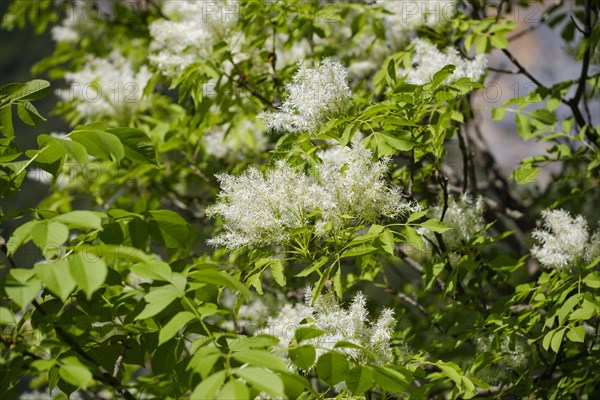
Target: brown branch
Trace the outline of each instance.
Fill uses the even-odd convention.
[[[534,83],[539,87],[548,91],[550,90],[535,77],[524,67],[522,65],[511,52],[507,49],[502,49],[502,51],[505,55],[518,70],[519,73],[524,75],[530,79]]]
[[[97,367],[101,374],[93,374],[94,379],[110,386],[113,388],[122,396],[127,400],[137,400],[128,390],[124,388],[121,382],[105,370],[103,366],[86,352],[70,335],[55,323],[53,327],[57,335],[78,354],[85,360]],[[43,316],[48,315],[37,301],[36,299],[32,303],[38,312]]]

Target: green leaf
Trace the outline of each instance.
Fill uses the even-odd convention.
[[[291,361],[298,367],[306,371],[310,369],[314,363],[316,356],[316,351],[312,345],[305,345],[295,348],[290,348],[288,352]]]
[[[275,371],[280,371],[285,372],[289,370],[283,359],[265,350],[253,350],[236,351],[232,355],[233,358],[243,363],[247,363],[253,366],[263,367]]]
[[[250,399],[250,394],[248,388],[243,383],[238,380],[234,380],[232,379],[223,386],[216,399],[223,400],[233,400],[231,399],[239,400]]]
[[[400,370],[389,368],[390,367],[373,366],[374,378],[375,382],[380,388],[389,392],[396,393],[406,392],[409,391],[412,381],[412,375],[409,371],[404,369]]]
[[[542,341],[542,346],[546,351],[550,347],[550,343],[553,335],[554,335],[555,331],[553,330],[551,330],[545,335]]]
[[[282,380],[284,384],[285,388],[285,393],[288,399],[298,399],[303,398],[307,392],[312,392],[316,397],[316,393],[312,387],[310,383],[305,377],[301,376],[296,373],[286,372],[288,373],[280,373],[279,376]]]
[[[558,353],[559,350],[566,330],[567,328],[565,327],[561,329],[557,331],[556,331],[552,338],[550,346],[555,353]]]
[[[492,113],[492,120],[496,121],[500,121],[504,119],[506,112],[506,108],[504,107],[495,107],[497,108],[492,108],[491,115]]]
[[[105,263],[102,259],[95,256],[91,257],[85,253],[75,253],[69,265],[69,269],[72,277],[86,295],[89,301],[92,296],[104,283],[108,274],[108,269]]]
[[[516,114],[516,117],[515,117],[517,125],[518,132],[521,137],[525,140],[529,139],[533,136],[531,132],[530,122],[528,117],[522,114]]]
[[[68,139],[60,138],[54,138],[55,141],[62,146],[67,153],[76,161],[82,166],[86,163],[88,159],[88,155],[87,151],[83,145],[74,141]]]
[[[157,281],[172,282],[172,270],[169,264],[162,261],[154,260],[148,263],[142,263],[136,264],[130,267],[130,271],[143,278],[151,279]]]
[[[331,386],[335,385],[345,379],[349,369],[348,361],[345,356],[335,352],[329,352],[320,356],[317,361],[316,368],[318,377]]]
[[[62,259],[49,262],[44,262],[36,263],[34,267],[36,274],[51,292],[63,301],[67,299],[75,287],[76,283],[69,270],[69,265],[68,261],[64,259]]]
[[[256,389],[264,392],[273,397],[282,397],[285,395],[283,382],[279,376],[272,372],[261,368],[253,367],[234,369],[234,373],[238,376],[243,379]]]
[[[125,157],[135,162],[143,164],[148,163],[155,163],[155,150],[151,140],[143,131],[132,128],[113,128],[106,131],[112,134],[119,138],[124,147]]]
[[[69,236],[69,229],[62,223],[54,221],[41,221],[35,225],[31,231],[31,236],[35,244],[45,253],[50,250],[47,246],[52,245],[52,247],[58,247],[65,243]]]
[[[115,135],[96,129],[85,129],[85,127],[81,127],[81,128],[74,130],[69,136],[75,141],[83,145],[87,150],[89,154],[95,157],[109,159],[113,159],[118,162],[124,158],[125,154],[125,150],[123,145],[119,139]]]
[[[581,293],[570,297],[564,302],[556,313],[557,317],[558,315],[559,324],[562,325],[569,315],[575,306],[578,304],[582,297]]]
[[[420,249],[424,246],[423,237],[412,227],[408,225],[404,227],[403,232],[406,242],[416,249]]]
[[[541,169],[540,167],[535,167],[531,165],[523,165],[516,169],[513,174],[515,181],[519,184],[527,184],[532,183],[536,181],[538,176]]]
[[[451,229],[453,229],[437,219],[432,218],[420,224],[422,227],[437,233],[443,233]]]
[[[313,272],[320,269],[322,266],[326,264],[329,258],[325,256],[324,256],[322,257],[321,257],[315,261],[310,265],[299,273],[294,276],[299,277],[305,277],[309,275]]]
[[[453,381],[454,381],[457,386],[462,386],[462,375],[459,373],[460,369],[458,366],[453,363],[445,363],[439,362],[435,364],[441,369],[443,374]]]
[[[156,210],[147,212],[151,217],[149,222],[150,234],[155,240],[169,248],[176,248],[185,247],[188,241],[190,234],[189,225],[181,216],[174,212],[169,210]]]
[[[598,271],[594,271],[589,274],[583,279],[583,283],[589,287],[595,289],[600,288],[600,274]]]
[[[21,101],[16,103],[17,107],[17,114],[21,120],[23,122],[28,125],[33,126],[37,125],[39,122],[47,120],[42,116],[41,116],[36,108],[28,101]]]
[[[360,127],[360,123],[356,122],[348,125],[345,129],[340,140],[340,145],[345,147],[351,140]]]
[[[234,290],[239,290],[242,295],[248,298],[251,296],[250,291],[241,282],[230,275],[227,272],[223,271],[217,266],[210,264],[202,264],[194,266],[196,270],[188,274],[188,276],[198,281],[214,285],[227,287]]]
[[[149,235],[149,230],[148,225],[145,221],[140,218],[134,218],[127,224],[127,228],[131,241],[132,245],[137,248],[144,248],[147,242]]]
[[[209,375],[217,361],[222,357],[222,354],[216,347],[209,345],[200,348],[194,352],[194,354],[190,360],[186,369],[190,371],[190,369],[199,374],[204,379]]]
[[[195,318],[194,313],[183,311],[178,313],[166,324],[162,327],[159,333],[158,346],[166,342],[175,336],[179,331],[184,326]]]
[[[7,94],[9,99],[13,100],[36,100],[47,96],[50,92],[50,83],[47,81],[39,79],[35,79],[25,83],[14,84],[9,87],[9,85],[4,86],[1,90],[2,94]]]
[[[432,79],[432,83],[434,88],[440,86],[446,79],[448,77],[453,74],[453,73],[456,68],[455,66],[451,65],[446,65],[439,71],[435,73]]]
[[[77,210],[56,216],[51,220],[61,222],[68,225],[72,228],[76,228],[82,230],[102,229],[102,219],[99,214],[91,211],[81,210]]]
[[[391,81],[395,83],[397,79],[396,74],[396,62],[393,58],[389,60],[387,67],[387,72],[388,76],[391,80]]]
[[[539,109],[531,111],[531,115],[532,117],[546,125],[552,125],[556,123],[557,119],[555,115],[551,112],[546,109]]]
[[[477,36],[475,40],[475,45],[477,54],[482,54],[486,53],[489,45],[489,40],[487,36]]]
[[[0,307],[0,324],[3,325],[12,325],[16,322],[15,317],[12,311],[5,307]]]
[[[11,269],[6,280],[4,289],[11,300],[21,308],[28,306],[42,288],[42,282],[34,277],[34,271],[30,269],[23,269],[17,268],[15,269]]]
[[[301,327],[296,330],[295,334],[295,338],[297,343],[301,343],[302,341],[307,340],[321,336],[327,333],[326,332],[326,331],[318,329],[315,327]]]
[[[59,370],[59,376],[66,382],[78,388],[84,388],[88,386],[93,380],[93,376],[89,369],[84,366],[72,364],[73,365],[60,365]]]
[[[569,320],[587,320],[591,318],[598,313],[598,307],[592,302],[584,298],[583,302],[580,308],[577,309],[569,314]]]
[[[285,287],[286,283],[286,278],[284,272],[284,268],[283,264],[281,260],[276,260],[270,264],[270,266],[273,277],[278,285],[281,287]]]
[[[386,230],[380,235],[379,239],[382,244],[383,249],[389,254],[393,256],[394,255],[395,245],[394,236],[392,232],[388,230]]]
[[[39,221],[33,220],[34,221],[29,221],[15,229],[15,230],[9,239],[7,243],[7,254],[9,257],[15,254],[15,253],[22,245],[32,239],[30,234],[35,225],[37,225]]]
[[[376,133],[379,141],[378,149],[381,150],[382,154],[388,152],[385,150],[388,146],[395,151],[409,151],[413,149],[416,143],[411,139],[410,134],[405,131],[397,131],[382,131]]]
[[[374,252],[378,250],[377,247],[374,246],[370,244],[366,243],[367,244],[362,244],[351,248],[342,254],[342,257],[353,257],[368,254]]]
[[[54,138],[48,135],[43,134],[38,136],[36,140],[40,149],[37,151],[29,151],[25,153],[31,158],[35,157],[35,162],[42,166],[46,164],[53,164],[63,160],[66,154],[64,147]]]
[[[118,245],[123,243],[125,239],[124,228],[123,224],[119,222],[115,221],[103,225],[102,229],[99,233],[98,236],[103,243],[113,245]]]
[[[226,377],[226,371],[223,370],[216,373],[201,381],[201,383],[196,386],[189,399],[214,399],[217,392],[221,386],[224,382]]]
[[[144,299],[147,304],[140,314],[136,316],[135,320],[141,320],[155,316],[166,308],[175,300],[184,294],[172,285],[167,285],[165,286],[151,288],[149,293],[145,295]]]
[[[570,329],[568,333],[567,334],[567,338],[573,342],[578,342],[583,343],[585,338],[585,330],[584,325],[579,325],[574,327],[570,327]]]
[[[489,36],[490,40],[490,41],[493,46],[497,48],[502,49],[506,48],[508,45],[508,41],[504,34],[503,33],[499,33],[499,34]]]
[[[349,370],[347,376],[345,380],[347,386],[350,391],[355,394],[362,393],[372,388],[373,384],[373,374],[369,368],[359,365]]]
[[[14,129],[12,119],[12,109],[10,105],[0,108],[0,133],[6,137],[10,137],[14,136]]]

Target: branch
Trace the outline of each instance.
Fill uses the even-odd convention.
[[[580,128],[582,128],[587,125],[589,129],[586,132],[586,136],[589,141],[597,145],[598,144],[594,129],[590,125],[590,123],[586,122],[579,108],[579,104],[585,93],[585,89],[590,65],[591,55],[591,50],[589,45],[583,55],[581,71],[577,86],[576,92],[571,99],[564,101],[572,110],[576,121]],[[586,0],[584,10],[585,8],[585,13],[584,18],[585,28],[581,30],[584,36],[584,40],[589,40],[592,33],[591,10],[591,0]],[[574,20],[573,21],[576,27],[578,27]]]
[[[62,328],[55,324],[53,328],[58,336],[78,354],[85,360],[93,364],[102,373],[100,374],[93,373],[93,378],[112,387],[127,400],[137,400],[127,389],[125,389],[120,381],[106,371],[102,365],[93,358],[65,331]],[[37,301],[34,299],[32,303],[38,312],[43,316],[48,315]]]
[[[121,352],[117,358],[115,362],[115,366],[114,367],[112,376],[116,379],[121,368],[127,347],[126,342],[123,342],[123,346]]]
[[[549,91],[549,89],[544,85],[536,78],[524,67],[522,65],[508,49],[502,49],[502,51],[506,56],[517,68],[519,73],[523,74],[527,77],[539,87]]]
[[[237,83],[241,87],[245,89],[253,96],[259,100],[268,107],[273,109],[278,110],[273,104],[273,102],[268,99],[256,90],[248,85],[246,81],[247,76],[244,72],[239,70],[237,65],[234,61],[232,56],[230,54],[229,60],[233,66],[236,74],[241,78],[235,81],[232,76],[225,74],[225,76],[233,82]]]

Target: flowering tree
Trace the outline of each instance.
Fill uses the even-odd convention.
[[[3,19],[4,28],[49,29],[56,44],[52,54],[32,67],[33,81],[7,84],[0,89],[0,190],[2,197],[1,278],[1,398],[186,398],[190,399],[309,398],[594,398],[599,396],[600,344],[600,230],[596,229],[600,164],[598,112],[600,22],[598,1],[456,0],[325,1],[313,0],[261,1],[210,0],[13,1]],[[541,29],[558,32],[579,73],[564,81],[544,83],[509,49],[509,43]],[[502,122],[511,127],[503,140],[546,145],[509,172],[500,169],[482,131]],[[477,98],[501,75],[526,77],[531,84],[527,94],[516,93],[503,104],[483,104]],[[35,105],[53,95],[59,100],[54,112],[70,125],[68,132],[50,133]],[[48,194],[25,205],[10,200],[42,181]],[[22,151],[20,122],[37,127],[37,145]],[[522,16],[532,9],[541,11],[535,23],[516,32]],[[552,184],[541,184],[540,176],[552,177]]]

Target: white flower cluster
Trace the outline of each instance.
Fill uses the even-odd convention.
[[[542,210],[542,217],[544,221],[544,229],[533,231],[532,235],[540,244],[533,247],[531,251],[532,255],[538,259],[541,264],[548,268],[553,268],[560,271],[566,268],[570,269],[580,261],[590,262],[600,255],[600,230],[596,231],[590,239],[587,221],[580,215],[574,218],[565,210]]]
[[[57,42],[76,43],[82,39],[82,35],[89,33],[94,34],[98,30],[98,26],[94,22],[94,17],[100,17],[101,14],[93,9],[94,3],[78,0],[67,7],[67,13],[60,25],[56,25],[51,30],[52,39]]]
[[[337,302],[333,294],[327,294],[318,298],[314,305],[310,307],[310,289],[306,290],[306,304],[297,304],[293,306],[286,304],[277,316],[268,319],[267,327],[258,333],[273,335],[279,339],[279,346],[284,352],[290,344],[296,330],[300,327],[313,326],[318,329],[327,332],[323,335],[305,342],[317,346],[317,357],[329,350],[333,350],[335,345],[340,341],[350,342],[361,348],[341,348],[335,349],[349,355],[357,363],[371,363],[380,365],[387,364],[393,361],[393,352],[391,346],[391,338],[396,322],[393,309],[384,309],[377,320],[373,322],[369,321],[365,295],[357,292],[348,309],[342,308]]]
[[[519,336],[514,337],[514,341],[511,347],[511,336],[505,336],[499,344],[501,353],[503,357],[492,364],[488,365],[478,372],[479,377],[489,383],[497,383],[510,378],[510,373],[514,371],[518,371],[526,367],[529,353],[525,340]],[[478,353],[491,352],[496,353],[492,348],[494,337],[493,335],[476,337],[474,341]]]
[[[306,63],[301,62],[292,82],[286,85],[288,96],[277,113],[264,113],[260,116],[268,128],[293,132],[298,131],[306,131],[314,133],[328,118],[337,116],[345,111],[348,107],[351,92],[347,81],[348,73],[342,64],[331,59],[324,59],[321,63],[317,63],[313,68],[308,67]]]
[[[445,224],[452,228],[442,234],[443,241],[449,250],[456,250],[476,236],[482,233],[486,225],[483,215],[484,209],[484,202],[482,196],[474,200],[466,194],[457,199],[453,196],[449,196],[448,200],[447,209],[443,221]],[[430,209],[430,215],[435,218],[440,219],[442,215],[443,207],[441,203]],[[420,229],[420,233],[433,242],[437,243],[434,233],[426,229]]]
[[[235,12],[228,12],[231,2],[182,0],[164,2],[163,11],[170,19],[160,19],[150,24],[149,29],[152,40],[150,47],[151,53],[148,58],[165,76],[173,76],[194,62],[209,56],[215,44],[227,37],[235,21]]]
[[[387,161],[372,162],[372,152],[360,146],[345,150],[346,162],[342,164],[338,160],[319,163],[314,176],[296,170],[281,161],[265,175],[256,168],[251,168],[238,177],[222,174],[218,176],[221,184],[220,202],[206,210],[208,216],[224,218],[225,234],[208,241],[214,245],[223,245],[231,249],[254,245],[287,244],[294,229],[313,226],[317,235],[324,235],[358,222],[372,222],[381,216],[394,217],[415,209],[415,205],[406,201],[399,190],[391,189],[386,185],[383,175],[387,170]]]
[[[436,72],[440,70],[445,66],[450,64],[456,67],[453,74],[448,77],[445,82],[447,84],[454,82],[461,78],[467,78],[473,81],[478,81],[486,73],[487,61],[484,55],[478,55],[473,60],[463,59],[454,47],[448,47],[442,52],[436,46],[421,39],[415,39],[413,42],[415,46],[415,55],[412,62],[415,67],[399,71],[398,75],[403,76],[407,76],[407,82],[420,85],[430,82]]]
[[[264,134],[264,130],[259,127],[250,120],[245,119],[240,123],[232,127],[229,123],[212,127],[206,132],[202,138],[206,153],[214,158],[221,159],[236,160],[250,153],[257,154],[263,152],[267,144],[267,139]]]
[[[65,74],[65,80],[70,84],[70,88],[57,91],[58,96],[65,101],[77,101],[77,110],[82,117],[91,119],[102,116],[120,116],[129,115],[144,104],[142,98],[144,89],[152,75],[146,66],[142,66],[136,73],[131,63],[117,51],[113,51],[107,59],[97,58],[90,58],[82,70]]]
[[[389,13],[384,18],[384,23],[387,29],[388,35],[390,40],[397,45],[406,42],[411,32],[423,26],[430,27],[434,27],[442,24],[449,20],[455,14],[457,0],[377,0],[376,5],[380,6]]]

